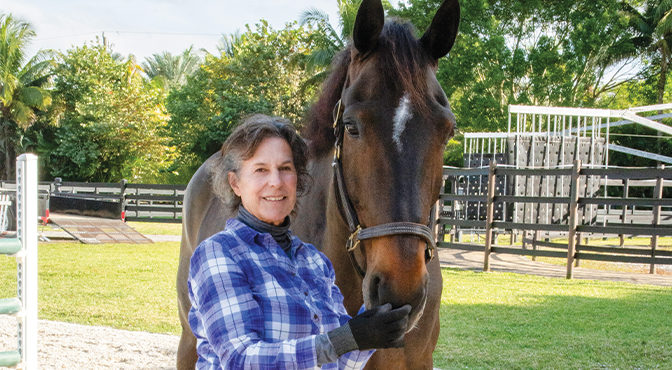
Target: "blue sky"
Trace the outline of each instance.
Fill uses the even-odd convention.
[[[337,0],[199,0],[106,0],[0,0],[0,12],[7,13],[30,22],[38,34],[30,48],[31,56],[36,50],[49,48],[63,51],[93,40],[104,33],[113,50],[124,55],[133,54],[141,61],[155,53],[168,51],[176,55],[191,45],[196,49],[204,48],[213,53],[222,34],[231,34],[238,30],[243,31],[246,24],[251,25],[264,18],[276,29],[280,29],[288,22],[298,19],[305,9],[316,8],[328,14],[333,25],[337,22]]]

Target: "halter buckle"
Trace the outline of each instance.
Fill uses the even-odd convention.
[[[346,246],[347,252],[353,252],[358,247],[360,242],[359,238],[359,234],[361,230],[361,226],[359,224],[356,229],[349,237],[347,241]]]

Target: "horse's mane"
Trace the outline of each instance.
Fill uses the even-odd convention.
[[[423,96],[427,88],[424,68],[430,63],[435,63],[423,52],[414,34],[415,30],[410,23],[397,20],[388,20],[384,26],[377,47],[373,52],[380,54],[379,62],[377,66],[384,82],[388,84],[390,89],[397,88],[408,93],[411,101],[417,113],[424,114],[428,108]],[[316,102],[311,108],[308,114],[303,135],[308,140],[311,156],[320,157],[331,151],[335,140],[332,113],[335,105],[340,97],[347,76],[348,68],[351,62],[368,57],[368,55],[359,55],[353,45],[349,44],[346,48],[335,56],[330,67],[330,72],[322,87],[322,92]]]

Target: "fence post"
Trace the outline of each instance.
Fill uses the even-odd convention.
[[[53,182],[54,190],[55,193],[61,192],[62,178],[58,177],[56,177]]]
[[[571,176],[569,203],[569,210],[568,241],[567,264],[566,263],[567,272],[566,279],[572,279],[573,275],[573,264],[575,255],[576,241],[576,236],[578,221],[579,178],[581,166],[581,161],[577,159],[574,163]]]
[[[623,197],[624,199],[629,197],[629,179],[626,178],[624,181]],[[621,215],[622,220],[621,220],[624,225],[627,223],[626,220],[628,207],[624,203],[622,210],[622,217]],[[624,245],[624,234],[619,234],[619,238],[620,246],[623,247]]]
[[[494,202],[496,182],[495,171],[498,163],[493,159],[490,163],[489,168],[487,188],[486,218],[485,242],[484,261],[483,271],[490,272],[490,265],[489,260],[492,249],[492,227],[494,215]]]
[[[125,178],[120,181],[120,191],[119,195],[120,199],[121,217],[122,221],[125,221],[126,215],[126,198],[125,194],[127,187],[128,182]]]
[[[651,254],[652,260],[650,266],[650,274],[655,274],[655,261],[656,251],[658,244],[658,235],[651,235]],[[662,199],[663,189],[663,180],[662,174],[657,177],[656,186],[654,192],[654,198],[658,200]],[[659,204],[653,207],[653,219],[652,223],[654,227],[659,225],[661,217],[661,205]],[[660,164],[658,167],[659,170],[664,170],[665,166]]]

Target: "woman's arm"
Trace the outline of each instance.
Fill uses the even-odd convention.
[[[192,257],[189,279],[189,290],[193,314],[196,322],[192,323],[192,328],[197,336],[201,335],[207,340],[225,368],[273,367],[299,369],[316,367],[315,348],[315,335],[302,338],[272,343],[262,341],[262,335],[265,325],[263,312],[253,297],[250,285],[244,272],[232,258],[224,253],[224,249],[218,242],[206,241],[199,246]]]
[[[352,348],[356,348],[356,343],[349,328],[344,331],[345,327],[352,318],[347,312],[343,303],[344,297],[335,282],[335,272],[331,263],[327,257],[322,254],[322,258],[326,266],[326,275],[331,282],[331,293],[333,301],[336,306],[335,308],[339,315],[339,320],[341,328],[337,329],[332,332],[339,332],[337,341],[334,345],[340,348],[336,348],[336,352],[342,352],[341,348]],[[340,355],[338,359],[338,369],[362,369],[375,350],[369,350],[365,351],[353,350]],[[359,311],[359,313],[364,311],[366,307],[362,306]],[[333,343],[335,338],[331,335],[330,339]]]

